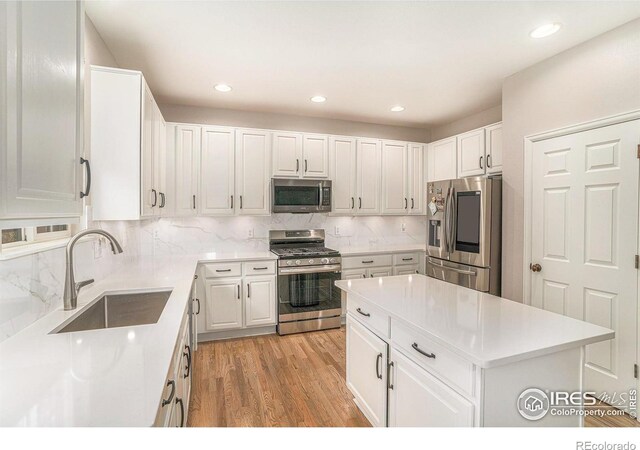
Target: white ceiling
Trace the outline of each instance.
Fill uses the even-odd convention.
[[[274,112],[416,127],[433,126],[500,104],[502,79],[524,68],[640,16],[640,2],[346,2],[174,2],[88,1],[86,11],[121,67],[143,70],[159,103]],[[549,21],[561,22],[564,26],[556,35],[534,41],[528,34],[536,26]],[[231,93],[218,93],[212,86],[222,81],[234,87]],[[316,94],[327,96],[327,103],[317,104],[308,100]],[[402,113],[389,112],[396,103],[406,107]]]

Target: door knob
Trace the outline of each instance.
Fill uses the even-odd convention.
[[[534,272],[541,272],[542,268],[543,267],[539,264],[530,264],[530,269]]]

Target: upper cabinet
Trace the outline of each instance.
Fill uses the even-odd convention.
[[[351,137],[344,137],[332,136],[329,141],[330,155],[330,168],[332,183],[332,213],[338,215],[354,215],[356,211],[356,176],[357,172],[356,139]]]
[[[175,175],[174,191],[175,203],[175,214],[179,216],[191,216],[197,214],[198,186],[201,150],[201,126],[178,124],[171,124],[168,134],[168,139],[170,142],[170,148],[169,152],[174,169]]]
[[[93,220],[130,220],[163,215],[170,204],[173,212],[175,199],[167,190],[166,174],[173,169],[168,167],[166,139],[166,124],[146,82],[141,72],[94,66],[91,70],[91,159],[93,172],[92,197]]]
[[[424,144],[382,141],[382,187],[381,192],[382,214],[389,215],[413,215],[424,214],[423,196],[424,182]]]
[[[234,128],[204,126],[202,130],[202,135],[200,185],[200,214],[205,215],[234,215],[235,175],[235,132]]]
[[[485,128],[485,138],[486,160],[486,172],[489,174],[502,173],[502,123],[498,123]]]
[[[425,181],[424,173],[425,157],[425,151],[426,145],[418,143],[410,143],[408,146],[408,167],[407,171],[408,179],[408,196],[409,198],[408,213],[412,215],[420,215],[425,214]]]
[[[457,142],[456,137],[452,137],[432,143],[428,144],[427,153],[427,181],[436,181],[440,180],[453,179],[457,177]]]
[[[81,39],[84,13],[81,2],[11,2],[0,3],[0,90],[0,167],[2,171],[0,178],[0,219],[78,218],[82,212],[82,197],[89,192],[83,180],[83,170],[88,170],[88,164],[81,164],[83,149],[83,86],[81,73],[83,49]]]
[[[277,131],[272,133],[273,173],[273,177],[298,178],[327,178],[329,173],[329,137],[325,135],[307,134]]]
[[[357,201],[355,206],[357,215],[375,215],[380,214],[381,210],[380,192],[381,178],[381,141],[376,139],[357,139],[357,146],[356,183],[356,191]]]
[[[485,134],[484,129],[479,129],[462,134],[457,137],[458,159],[458,177],[461,178],[471,176],[484,175],[486,162],[485,157]]]
[[[270,215],[270,196],[271,148],[270,133],[262,130],[241,129],[236,131],[236,193],[238,200],[236,207],[236,212],[241,215]]]

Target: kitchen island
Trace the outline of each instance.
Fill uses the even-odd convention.
[[[417,274],[380,278],[337,281],[336,286],[342,289],[347,303],[347,385],[360,409],[374,426],[582,426],[583,415],[559,415],[548,398],[552,392],[581,392],[585,345],[614,338],[613,330]],[[581,400],[575,406],[582,408]]]

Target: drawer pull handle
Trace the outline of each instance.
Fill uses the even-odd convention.
[[[364,261],[363,259],[362,263],[365,264],[369,264],[374,262],[374,260],[370,260]]]
[[[370,317],[371,316],[370,313],[366,313],[361,310],[361,308],[357,308],[356,311],[362,315],[366,317]]]
[[[216,272],[220,273],[225,272],[229,272],[232,270],[230,269],[216,269]]]
[[[267,267],[254,267],[253,270],[266,270],[269,268]]]
[[[419,350],[418,344],[414,342],[411,347],[419,353],[429,358],[435,359],[436,357],[437,356],[433,353],[427,353],[420,349]]]
[[[402,258],[402,261],[411,261],[414,259],[412,258]]]
[[[376,374],[378,379],[382,379],[381,369],[382,355],[383,357],[382,353],[380,353],[377,355],[376,362]]]
[[[200,313],[201,306],[200,301],[198,298],[195,298],[196,304],[197,302],[197,306],[198,308],[196,313],[195,311],[195,315],[199,315]]]

